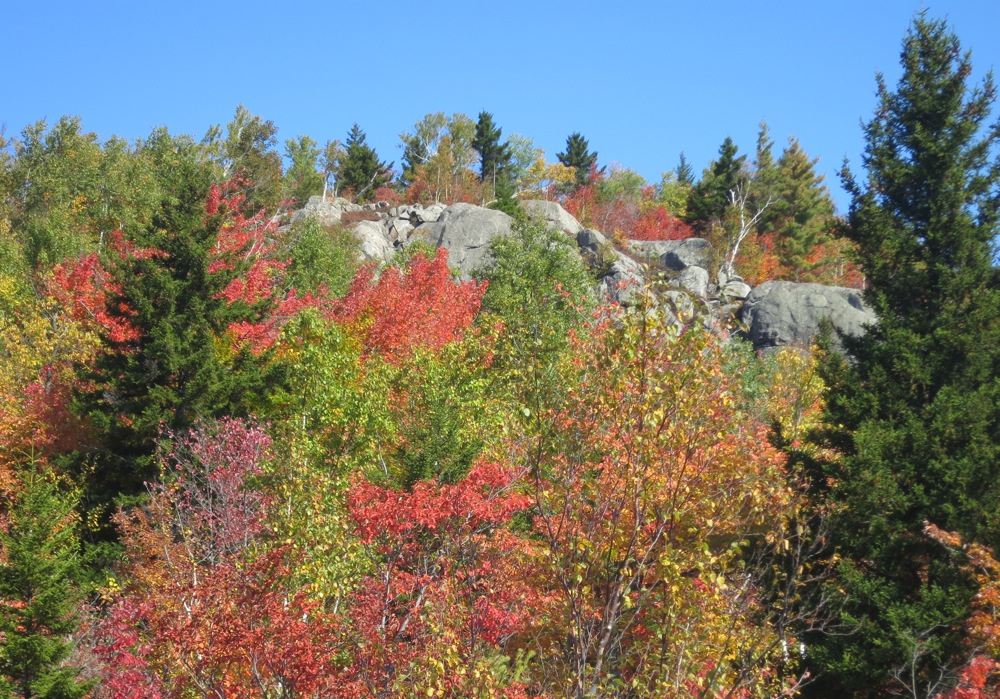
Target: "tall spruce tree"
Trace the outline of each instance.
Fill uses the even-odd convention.
[[[83,595],[75,585],[80,573],[79,540],[77,536],[78,518],[74,511],[76,499],[60,492],[57,486],[32,473],[26,478],[21,491],[12,502],[5,503],[10,509],[6,525],[0,529],[0,691],[3,696],[45,699],[75,699],[88,693],[87,684],[78,677],[78,670],[65,663],[74,649],[71,637],[79,623],[77,604]]]
[[[736,188],[744,174],[745,155],[738,155],[738,147],[728,135],[719,149],[719,157],[707,168],[698,184],[691,189],[688,200],[685,222],[697,226],[707,226],[722,219],[730,203],[730,192]]]
[[[565,153],[557,153],[557,160],[565,166],[575,168],[575,187],[579,188],[589,181],[591,169],[595,166],[598,156],[597,152],[589,152],[589,141],[578,132],[574,132],[567,137]]]
[[[835,227],[833,203],[823,182],[824,177],[816,172],[817,159],[810,159],[796,139],[792,139],[772,168],[773,176],[769,185],[773,203],[765,212],[760,223],[760,232],[773,234],[776,253],[783,267],[789,270],[796,281],[807,279],[812,266],[808,258],[816,246],[826,241]]]
[[[356,122],[347,136],[344,152],[339,165],[339,189],[351,192],[356,200],[363,201],[371,198],[375,191],[387,184],[390,180],[389,171],[392,165],[379,160],[376,151],[366,143],[366,135]]]
[[[500,141],[502,129],[494,124],[493,114],[483,111],[479,114],[472,146],[480,157],[480,182],[489,183],[495,192],[502,189],[508,177],[508,167],[511,157],[508,144]]]
[[[921,534],[925,521],[1000,551],[1000,286],[995,265],[1000,164],[989,159],[1000,138],[1000,125],[986,126],[995,92],[991,76],[978,87],[970,87],[971,61],[945,23],[917,16],[902,45],[902,77],[893,92],[879,75],[877,116],[865,126],[867,180],[859,183],[845,168],[844,181],[853,198],[846,233],[859,247],[861,265],[869,283],[865,298],[878,313],[879,321],[863,338],[846,342],[851,361],[833,360],[825,367],[829,393],[827,443],[839,449],[842,455],[818,472],[817,489],[833,502],[832,530],[844,563],[832,591],[845,594],[840,618],[853,634],[818,638],[807,663],[820,675],[808,693],[821,697],[931,696],[933,686],[968,658],[959,632],[975,587],[941,546]]]
[[[136,495],[158,474],[152,457],[165,430],[181,432],[202,418],[247,414],[250,405],[264,391],[266,356],[255,356],[248,348],[233,352],[225,347],[224,333],[234,322],[259,320],[270,300],[263,300],[257,308],[243,302],[229,303],[222,295],[231,280],[247,272],[250,255],[233,255],[233,264],[213,265],[213,258],[226,217],[223,212],[207,216],[205,203],[213,174],[211,163],[197,159],[197,152],[173,153],[162,205],[149,226],[130,237],[129,243],[143,254],[107,255],[109,282],[108,316],[135,329],[134,336],[111,331],[102,333],[103,349],[82,386],[77,405],[95,428],[100,442],[84,466],[86,506],[101,507],[120,494]]]

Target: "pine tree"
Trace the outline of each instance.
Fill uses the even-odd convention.
[[[719,157],[707,168],[700,181],[691,190],[688,201],[685,222],[694,225],[706,226],[722,220],[730,203],[730,192],[736,189],[744,174],[743,170],[746,159],[745,155],[738,156],[738,147],[728,135],[719,149]]]
[[[508,175],[507,171],[510,160],[510,153],[507,144],[500,142],[502,129],[493,123],[493,114],[483,111],[479,114],[472,146],[480,157],[480,182],[490,183],[494,191],[500,188]]]
[[[387,184],[390,180],[389,171],[392,165],[380,161],[375,150],[366,143],[366,135],[355,122],[348,135],[344,152],[339,165],[339,180],[338,185],[341,190],[352,192],[356,201],[364,201],[372,197],[375,191]]]
[[[74,583],[79,573],[79,548],[75,499],[62,494],[56,486],[36,474],[26,478],[22,491],[10,505],[9,524],[0,529],[0,656],[0,690],[5,696],[44,699],[74,699],[87,693],[86,684],[77,678],[77,670],[65,664],[72,650],[72,642],[67,638],[79,626],[75,608],[81,596]]]
[[[564,165],[575,169],[575,184],[576,188],[586,185],[590,178],[591,169],[596,165],[598,156],[597,152],[590,152],[588,140],[583,137],[579,132],[574,132],[567,137],[565,153],[557,153],[557,160]]]
[[[845,183],[853,198],[846,233],[859,247],[861,264],[870,286],[865,296],[880,318],[863,338],[846,343],[852,361],[832,360],[825,369],[830,386],[827,441],[843,454],[817,474],[818,494],[828,490],[834,504],[833,533],[845,562],[833,590],[847,591],[841,618],[855,633],[819,639],[809,661],[820,673],[811,694],[826,697],[875,697],[890,691],[927,697],[928,687],[966,660],[958,630],[975,589],[942,547],[922,534],[925,521],[996,550],[1000,549],[1000,290],[995,262],[1000,164],[988,160],[1000,137],[1000,124],[985,129],[996,90],[989,76],[980,87],[969,88],[970,60],[944,22],[931,21],[922,15],[915,20],[902,46],[903,74],[894,92],[879,75],[877,115],[865,127],[867,180],[861,184],[845,169]]]
[[[247,347],[236,351],[226,346],[225,333],[233,323],[257,321],[273,301],[267,298],[254,308],[244,302],[230,303],[222,294],[232,280],[247,273],[251,255],[234,254],[224,265],[213,265],[222,227],[227,224],[227,212],[206,215],[206,199],[210,190],[211,170],[192,158],[176,160],[170,193],[151,225],[127,242],[137,253],[107,254],[109,288],[106,311],[116,327],[127,326],[135,332],[124,334],[106,330],[101,334],[104,347],[83,386],[78,407],[96,427],[101,443],[87,467],[88,495],[97,504],[107,504],[120,493],[137,494],[157,475],[152,458],[164,429],[180,433],[200,418],[245,415],[253,401],[264,391],[266,356],[255,356]]]
[[[770,185],[773,203],[765,212],[760,225],[760,232],[774,235],[775,251],[782,266],[791,271],[797,281],[811,270],[808,257],[815,247],[828,239],[834,226],[834,207],[821,175],[814,170],[818,159],[810,159],[796,139],[791,139],[789,144],[773,167],[773,177]]]

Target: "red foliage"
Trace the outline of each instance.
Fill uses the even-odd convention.
[[[395,491],[358,480],[351,488],[347,503],[359,537],[377,559],[376,571],[364,579],[352,603],[352,617],[359,640],[355,671],[373,695],[405,687],[429,691],[434,681],[445,697],[470,697],[473,689],[497,678],[477,678],[465,671],[492,657],[516,633],[525,627],[530,616],[532,591],[524,585],[516,564],[525,543],[501,527],[530,504],[526,497],[511,490],[517,474],[495,463],[478,463],[458,484],[445,486],[428,480],[416,484],[411,492]],[[502,687],[503,696],[520,696],[524,688],[519,685]],[[443,668],[439,677],[429,678],[422,674],[435,667]]]
[[[336,625],[301,591],[293,594],[285,584],[290,574],[283,548],[276,548],[240,566],[227,563],[214,566],[196,580],[180,582],[161,591],[162,598],[123,596],[116,601],[96,631],[100,639],[94,651],[105,667],[101,695],[110,699],[131,699],[138,696],[167,699],[198,695],[237,699],[253,696],[327,696],[336,691],[355,697],[335,660],[339,634]]]
[[[251,306],[270,304],[271,308],[260,320],[234,323],[229,327],[229,338],[235,347],[248,347],[255,353],[262,352],[275,343],[283,323],[303,309],[321,305],[322,301],[308,293],[304,296],[298,296],[294,288],[283,292],[284,272],[289,264],[289,260],[279,260],[274,255],[276,247],[275,233],[277,224],[275,220],[265,220],[263,210],[247,218],[245,213],[246,197],[244,193],[246,183],[237,177],[221,185],[213,185],[206,202],[206,216],[222,216],[214,257],[209,266],[210,273],[236,269],[249,262],[245,273],[233,279],[220,294],[230,304],[242,302]]]
[[[260,426],[236,420],[224,420],[213,426],[199,425],[168,454],[168,462],[177,476],[174,484],[150,486],[150,503],[142,510],[117,516],[127,556],[126,585],[115,595],[105,618],[97,624],[95,654],[103,664],[103,696],[115,699],[135,696],[170,698],[196,694],[223,697],[272,696],[319,696],[347,686],[334,658],[341,635],[336,624],[308,596],[308,588],[292,586],[289,548],[280,546],[260,551],[270,498],[253,487],[253,479],[260,474],[270,440]]]
[[[675,217],[662,205],[656,202],[652,188],[644,186],[640,196],[626,196],[611,198],[602,195],[597,182],[593,181],[570,194],[563,203],[566,210],[586,225],[591,225],[608,235],[637,240],[677,240],[693,237],[694,233],[689,226]]]
[[[138,330],[122,318],[109,315],[106,298],[118,290],[113,282],[108,279],[107,272],[95,252],[74,260],[69,260],[55,266],[43,283],[44,294],[69,312],[71,318],[87,327],[97,329],[116,343],[125,343],[138,339]],[[117,231],[112,237],[112,250],[124,254],[135,254],[134,246],[126,246]],[[129,315],[129,309],[121,308],[123,317]]]
[[[647,209],[639,216],[627,238],[637,240],[655,241],[660,240],[679,240],[693,237],[694,233],[690,226],[675,217],[662,205],[656,205]]]
[[[263,474],[263,462],[268,456],[271,440],[264,427],[241,420],[224,417],[215,424],[198,423],[186,436],[176,440],[164,461],[177,477],[170,485],[157,484],[150,487],[153,497],[168,498],[172,504],[175,526],[183,530],[189,540],[188,549],[197,556],[199,562],[219,562],[229,555],[247,548],[264,530],[266,512],[271,503],[271,497],[251,487],[249,482]]]
[[[366,354],[379,354],[390,360],[399,359],[418,348],[434,349],[459,339],[475,318],[486,290],[486,282],[459,282],[453,278],[447,264],[447,252],[440,248],[433,259],[429,260],[421,254],[414,256],[405,270],[393,267],[386,269],[376,281],[373,266],[363,267],[357,274],[344,298],[334,303],[332,316],[334,320],[351,328],[360,335]]]
[[[936,695],[935,699],[997,699],[1000,695],[1000,663],[993,659],[982,655],[976,655],[961,669],[957,686],[946,692]]]

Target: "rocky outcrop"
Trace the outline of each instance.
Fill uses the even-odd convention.
[[[390,259],[394,253],[394,248],[388,239],[385,227],[381,221],[363,220],[351,227],[359,242],[361,254],[366,261],[384,262]]]
[[[291,218],[292,223],[297,223],[313,217],[323,226],[334,226],[340,224],[342,215],[348,202],[344,199],[326,200],[319,196],[311,196],[303,208],[295,212]]]
[[[607,270],[599,277],[598,288],[601,299],[625,305],[629,305],[635,299],[635,294],[642,290],[646,283],[646,278],[641,265],[633,259],[623,256],[617,256],[608,266]]]
[[[559,203],[545,200],[528,200],[520,202],[521,208],[525,211],[530,219],[543,221],[551,228],[562,231],[571,236],[577,236],[584,228],[575,217],[569,214]]]
[[[839,334],[858,335],[877,320],[864,304],[860,290],[789,282],[767,282],[752,290],[740,277],[720,275],[716,281],[709,278],[715,252],[708,241],[698,238],[670,241],[630,241],[624,251],[618,249],[599,231],[586,229],[556,202],[535,200],[521,203],[528,215],[572,237],[597,277],[601,298],[629,306],[646,285],[648,268],[642,262],[659,271],[662,304],[675,315],[678,324],[701,323],[710,328],[728,326],[736,312],[755,348],[763,350],[790,344],[808,346],[826,319],[835,330],[834,345],[839,347]],[[403,205],[392,207],[383,203],[362,207],[338,198],[328,202],[312,196],[306,206],[292,215],[292,223],[313,216],[324,226],[349,225],[359,239],[361,255],[367,260],[386,262],[399,247],[419,241],[448,250],[450,266],[465,280],[490,262],[489,247],[496,237],[510,234],[512,221],[505,213],[468,204]]]
[[[629,240],[629,246],[639,256],[646,259],[659,261],[666,268],[680,272],[691,266],[696,266],[707,270],[711,268],[714,252],[713,247],[709,241],[701,238],[688,238],[688,239],[664,241],[647,241]]]
[[[446,208],[436,221],[421,224],[410,233],[407,244],[419,240],[447,250],[449,255],[449,266],[457,271],[463,279],[470,279],[473,271],[486,265],[490,261],[489,246],[495,237],[510,234],[512,219],[505,213],[468,204],[460,203]]]
[[[866,327],[876,322],[875,314],[864,303],[861,290],[808,283],[798,283],[783,281],[770,281],[755,287],[746,298],[741,315],[749,339],[758,350],[790,345],[808,346],[819,332],[822,320],[828,321],[835,331],[833,340],[836,347],[841,348],[838,334],[856,336],[864,332]]]

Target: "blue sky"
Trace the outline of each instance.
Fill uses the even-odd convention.
[[[36,120],[75,115],[99,137],[144,138],[156,125],[200,137],[210,125],[229,122],[238,103],[278,125],[280,141],[305,133],[320,142],[343,137],[356,120],[384,160],[400,161],[399,134],[429,112],[491,112],[504,133],[528,135],[553,160],[570,132],[581,131],[604,164],[615,162],[638,171],[652,183],[676,164],[681,150],[699,174],[729,134],[744,152],[753,151],[759,122],[766,118],[779,150],[794,135],[823,171],[842,212],[848,203],[835,176],[845,155],[858,169],[863,145],[860,124],[873,114],[876,71],[895,84],[902,37],[915,13],[925,8],[932,18],[946,18],[972,55],[977,79],[1000,63],[1000,1],[960,0],[932,3],[915,0],[758,0],[660,0],[603,2],[552,0],[490,2],[282,2],[187,0],[154,3],[95,0],[85,3],[14,0],[0,4],[4,27],[0,63],[8,67],[0,97],[0,119],[9,137]]]

